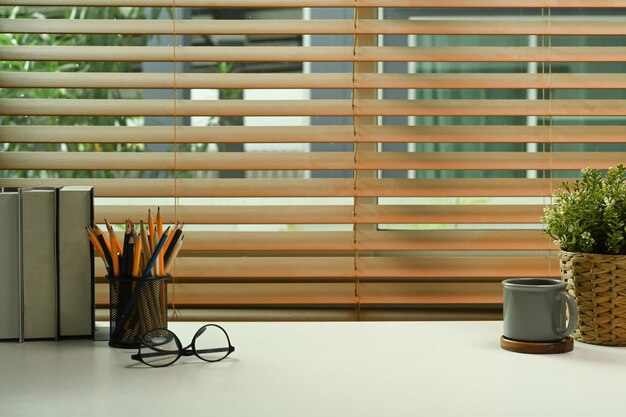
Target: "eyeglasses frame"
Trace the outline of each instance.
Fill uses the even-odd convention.
[[[165,367],[173,364],[183,356],[193,356],[193,355],[206,362],[218,362],[229,356],[236,349],[232,345],[228,334],[224,328],[216,324],[205,324],[199,329],[195,333],[189,345],[182,347],[182,343],[176,334],[167,328],[155,328],[142,337],[139,349],[136,354],[131,355],[131,359],[139,361],[151,367]],[[166,364],[158,365],[144,361],[143,358],[152,357],[166,354],[157,352],[142,353],[141,350],[142,346],[148,348],[148,344],[143,341],[146,335],[158,330],[169,332],[174,336],[174,340],[178,349],[178,355],[174,360]],[[195,344],[198,337],[201,336],[208,327],[217,327],[225,334],[228,344],[228,348],[205,349],[197,350]],[[228,352],[224,356],[216,360],[212,360],[201,357],[199,353],[205,353],[222,352],[224,351]],[[168,350],[167,355],[173,353]],[[153,350],[155,348],[149,348]]]

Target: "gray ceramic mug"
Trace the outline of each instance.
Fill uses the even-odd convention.
[[[552,342],[559,341],[571,335],[576,328],[578,320],[578,312],[575,300],[565,289],[565,282],[554,279],[530,278],[519,278],[502,281],[504,296],[503,309],[504,337],[512,340],[530,342]],[[566,326],[566,305],[569,312],[569,322]]]

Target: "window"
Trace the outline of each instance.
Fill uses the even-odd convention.
[[[340,320],[497,318],[501,312],[501,279],[559,276],[554,247],[538,222],[551,193],[585,166],[604,168],[625,162],[626,66],[626,1],[598,2],[579,0],[540,0],[513,2],[490,0],[244,0],[216,1],[104,0],[91,5],[72,0],[10,0],[2,1],[0,98],[0,186],[94,184],[97,222],[145,218],[148,208],[162,207],[167,222],[184,221],[187,235],[169,292],[174,318],[185,320]],[[103,268],[97,271],[97,302],[103,319],[108,297]]]

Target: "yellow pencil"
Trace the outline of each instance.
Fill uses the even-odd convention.
[[[116,234],[111,225],[107,220],[108,219],[104,219],[106,227],[109,233],[111,245],[112,250],[115,251],[121,255],[123,254],[123,249],[116,235]]]
[[[103,259],[104,264],[107,271],[107,274],[111,275],[115,273],[111,269],[110,263],[108,262],[107,257],[103,248],[97,236],[95,231],[93,227],[86,226],[85,228],[87,232],[89,238],[99,256]]]
[[[104,253],[93,231],[87,226],[85,228],[89,238],[97,253],[100,257],[102,257],[106,264],[106,261]]]
[[[113,267],[114,274],[116,277],[119,273],[119,259],[118,254],[122,255],[123,251],[115,233],[115,232],[109,222],[105,218],[105,224],[109,233],[110,239],[110,243],[111,251],[110,251]]]
[[[155,247],[155,241],[154,221],[150,210],[149,208],[148,219],[148,236],[150,247],[150,251],[153,252]]]

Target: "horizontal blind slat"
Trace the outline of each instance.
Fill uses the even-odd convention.
[[[185,283],[177,283],[175,292],[170,283],[168,286],[168,294],[176,294],[175,303],[177,307],[229,306],[252,306],[277,305],[292,306],[315,305],[352,305],[356,303],[352,283],[283,283],[277,284],[265,283],[261,284],[249,283],[242,285],[225,284]],[[106,303],[108,298],[108,290],[105,286],[96,285],[96,305],[102,305]]]
[[[89,170],[167,171],[176,169],[181,170],[349,170],[354,168],[354,159],[352,153],[346,152],[269,152],[265,153],[251,152],[205,152],[201,153],[191,152],[31,152],[6,152],[0,162],[0,169]]]
[[[52,48],[45,46],[0,46],[0,55],[4,60],[19,61],[41,61],[116,62],[173,62],[175,57],[177,62],[212,62],[216,61],[239,62],[304,62],[308,61],[331,62],[344,62],[353,61],[352,47],[325,47],[257,46],[250,47],[194,46],[171,47],[163,46],[56,46]]]
[[[508,99],[476,100],[472,99],[454,100],[381,100],[365,99],[355,101],[353,108],[351,100],[318,99],[311,100],[180,100],[175,103],[171,100],[107,99],[0,99],[0,114],[5,115],[112,116],[116,115],[173,116],[175,109],[178,116],[346,116],[354,115],[365,116],[504,116],[626,116],[626,100],[613,99],[601,100],[586,99],[554,100],[526,100]]]
[[[626,62],[626,47],[499,47],[479,46],[457,47],[357,47],[355,56],[351,47],[335,46],[330,47],[320,46],[303,47],[281,46],[224,47],[218,46],[209,47],[193,46],[174,47],[152,46],[58,46],[51,48],[44,46],[0,46],[0,55],[4,60],[15,61],[82,61],[173,62],[175,55],[177,62],[212,62],[216,61],[237,62],[421,62],[610,62]]]
[[[481,230],[477,231],[471,230],[431,230],[427,231],[361,231],[357,233],[357,248],[364,251],[373,250],[462,251],[509,251],[520,250],[525,251],[554,250],[558,249],[551,243],[551,239],[542,230],[516,230],[494,231]]]
[[[192,206],[178,205],[177,207],[160,205],[164,223],[173,225],[177,220],[187,224],[324,224],[351,224],[353,220],[352,206],[330,205],[305,205],[282,206],[277,205],[247,206],[228,205],[216,206],[197,205]],[[146,206],[95,205],[95,217],[97,221],[107,219],[114,224],[123,224],[126,218],[136,219],[143,218],[151,207]]]
[[[316,7],[354,7],[353,0],[176,0],[176,7],[213,8],[287,8]],[[112,6],[121,7],[125,6],[138,7],[171,7],[174,3],[170,0],[0,0],[0,5],[19,5],[42,6]]]
[[[326,19],[322,20],[303,20],[291,19],[287,20],[269,19],[241,20],[214,19],[210,20],[146,20],[130,19],[118,20],[96,19],[0,19],[0,31],[10,33],[23,33],[42,34],[51,33],[74,34],[169,34],[174,33],[182,35],[209,34],[251,34],[255,35],[300,34],[427,34],[435,35],[447,34],[548,35],[626,35],[626,28],[623,22],[617,21],[577,20],[553,21],[525,19],[493,21],[479,20],[409,20],[395,19],[383,20],[359,19],[355,25],[353,20]]]
[[[432,224],[493,224],[538,223],[543,213],[543,206],[526,204],[512,205],[474,205],[470,204],[448,205],[410,205],[365,205],[359,208],[357,215],[357,222],[365,224],[369,223]]]
[[[88,116],[92,115],[121,116],[135,115],[140,116],[173,116],[175,109],[178,116],[240,116],[244,115],[255,116],[273,116],[277,115],[292,116],[319,115],[317,116],[347,115],[352,114],[352,107],[349,100],[200,100],[180,100],[175,103],[171,100],[163,99],[116,99],[112,100],[102,99],[0,99],[0,115],[59,115]]]
[[[296,128],[292,126],[201,126],[197,127],[185,126],[170,127],[166,126],[142,126],[138,127],[114,126],[0,126],[0,140],[9,143],[131,143],[172,143],[175,131],[177,143],[251,143],[310,142],[353,142],[353,128],[349,126],[300,126]]]
[[[599,8],[626,7],[626,2],[623,0],[541,0],[516,1],[488,0],[384,0],[358,0],[361,7],[396,7],[419,8],[522,8],[545,8],[549,7],[558,8],[568,8],[595,7]]]
[[[359,141],[367,143],[380,142],[438,142],[471,143],[489,142],[546,143],[550,141],[556,143],[626,143],[623,126],[553,126],[551,133],[548,126],[367,126],[359,126]],[[352,126],[244,126],[210,126],[202,127],[176,126],[177,143],[234,143],[327,142],[352,142],[354,139]],[[122,126],[30,126],[0,126],[0,141],[9,143],[171,143],[175,127],[157,126],[126,127]]]
[[[357,100],[355,111],[357,115],[388,116],[408,116],[412,115],[425,116],[530,116],[534,115],[543,116],[621,116],[626,115],[626,100],[580,100],[576,99],[564,100],[522,100],[512,99],[500,100],[496,99],[488,100],[465,99],[461,100],[447,100]]]
[[[361,305],[373,307],[383,305],[400,306],[404,305],[433,306],[444,306],[457,308],[461,306],[476,306],[497,305],[501,310],[502,296],[501,283],[455,283],[451,285],[441,285],[440,283],[420,282],[418,283],[396,283],[392,285],[388,284],[364,283],[359,299]]]
[[[305,257],[283,257],[183,257],[177,258],[175,273],[176,279],[184,282],[203,281],[210,281],[214,278],[229,278],[231,282],[237,282],[255,280],[271,282],[273,280],[290,281],[315,278],[322,279],[345,281],[351,280],[354,275],[354,264],[352,256],[342,257],[315,256]],[[104,268],[101,268],[100,276],[104,276]]]
[[[499,284],[502,279],[517,277],[555,277],[559,275],[558,259],[553,255],[539,256],[488,256],[472,255],[470,256],[418,256],[414,257],[394,256],[360,256],[358,263],[358,273],[360,278],[367,282],[428,281],[440,281],[491,282]],[[296,282],[310,278],[334,280],[351,280],[354,276],[354,263],[352,257],[240,257],[236,262],[230,257],[181,257],[176,264],[176,277],[182,282],[218,282],[225,278],[232,283],[255,281],[277,282],[283,280]],[[98,264],[97,276],[104,277],[104,268]]]
[[[202,205],[192,206],[178,205],[175,210],[173,206],[160,205],[164,223],[173,224],[178,220],[186,224],[349,224],[353,222],[352,205],[303,205],[281,206],[274,205],[252,206],[206,206]],[[472,205],[468,204],[452,205],[407,205],[364,205],[357,213],[357,222],[362,224],[383,223],[410,224],[414,223],[431,224],[491,224],[538,223],[543,213],[543,206],[527,204],[513,205]],[[126,218],[143,218],[151,206],[135,205],[131,206],[95,205],[95,220],[101,222],[105,217],[113,224],[123,224]]]
[[[512,125],[506,126],[487,125],[479,126],[466,125],[460,126],[448,125],[446,126],[360,126],[359,131],[359,142],[440,142],[469,143],[491,142],[540,143],[584,143],[588,142],[599,143],[626,143],[623,126],[516,126]]]
[[[515,250],[532,251],[556,250],[549,237],[540,230],[508,230],[504,231],[482,230],[436,230],[406,231],[372,231],[362,230],[357,232],[356,243],[357,250],[440,251],[511,251]],[[354,237],[352,232],[316,231],[262,232],[211,232],[189,231],[185,233],[185,253],[198,251],[241,252],[283,251],[287,253],[293,251],[350,251],[354,249]],[[123,238],[121,231],[118,238]]]
[[[238,232],[234,231],[220,232],[192,232],[185,232],[185,251],[282,251],[286,252],[295,251],[350,251],[354,248],[353,233],[348,231],[344,232],[324,231],[320,232],[294,231],[284,232],[280,231],[264,232]]]
[[[364,279],[405,278],[422,279],[443,279],[486,280],[500,283],[503,278],[524,277],[554,277],[559,275],[558,259],[552,255],[546,256],[510,256],[494,257],[473,255],[464,257],[445,256],[403,257],[359,257],[359,275]]]
[[[577,170],[581,166],[592,168],[603,169],[608,166],[616,166],[626,160],[626,153],[616,152],[507,152],[365,152],[360,155],[357,165],[357,169],[415,169],[438,170],[442,169],[457,170],[524,170],[528,169],[547,170]]]
[[[478,179],[464,178],[457,179],[362,179],[357,181],[357,194],[363,197],[463,197],[547,197],[567,179],[542,179],[514,178]],[[178,179],[176,188],[179,197],[350,197],[354,195],[352,179]],[[94,185],[97,197],[174,197],[174,179],[124,179],[124,187],[119,187],[119,180],[94,178],[56,179],[16,179],[2,178],[0,182],[0,186],[20,187],[78,185]]]
[[[489,89],[586,89],[605,89],[626,88],[626,74],[610,73],[592,74],[489,74],[489,78],[481,74],[469,74],[357,74],[354,78],[355,88],[429,88],[462,89],[480,88]],[[174,75],[165,73],[124,73],[60,72],[54,73],[32,72],[0,72],[0,88],[110,88],[155,89],[174,88]],[[299,73],[275,74],[253,73],[236,73],[228,74],[208,73],[204,74],[188,73],[176,74],[176,88],[239,88],[252,89],[331,88],[351,89],[353,85],[352,74],[330,73],[311,74]]]
[[[506,197],[547,197],[551,195],[551,191],[559,188],[562,182],[568,179],[549,179],[507,178],[484,179],[461,178],[463,179],[364,179],[357,181],[357,194],[364,197]]]
[[[363,46],[356,49],[357,56],[355,60],[365,62],[374,62],[387,61],[402,62],[406,61],[413,62],[548,62],[625,62],[626,47],[534,47],[497,47],[487,46],[433,47],[369,47]]]
[[[532,0],[520,1],[484,0],[359,0],[358,6],[363,7],[435,8],[576,8],[585,7],[608,8],[626,8],[626,0]],[[176,0],[176,7],[221,8],[291,8],[314,7],[341,8],[351,8],[355,6],[354,0]],[[153,7],[170,7],[173,3],[169,0],[105,0],[101,1],[89,0],[1,0],[0,5],[61,6],[118,6]]]
[[[353,170],[355,165],[352,152],[269,152],[265,153],[247,152],[236,153],[224,152],[122,152],[5,152],[0,162],[0,169],[21,170],[84,170],[167,171],[176,169],[181,170]],[[525,170],[529,169],[548,170],[577,170],[581,166],[600,169],[610,166],[616,166],[626,160],[626,152],[538,152],[534,153],[522,152],[381,152],[363,152],[356,164],[357,169],[368,170],[435,170],[439,169],[460,170]]]
[[[352,179],[195,179],[125,179],[121,180],[96,178],[38,179],[25,179],[1,178],[0,186],[19,187],[75,185],[93,185],[96,197],[250,197],[352,197],[354,193]],[[122,180],[124,185],[120,187]]]

